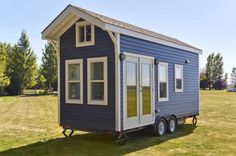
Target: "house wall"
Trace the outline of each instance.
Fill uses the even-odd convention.
[[[168,63],[168,72],[169,94],[169,101],[165,102],[158,102],[157,95],[158,95],[157,74],[157,64],[155,67],[155,100],[156,117],[158,116],[162,116],[175,114],[178,117],[182,117],[199,113],[199,55],[195,53],[190,52],[174,48],[147,41],[124,35],[120,35],[120,48],[121,52],[128,52],[143,55],[151,56],[157,59],[161,62],[165,62]],[[174,65],[176,64],[183,65],[184,77],[184,92],[179,93],[175,92],[174,73]],[[123,96],[123,80],[124,82],[123,73],[123,64],[121,61],[121,69],[120,67],[121,73],[121,123],[123,123],[123,107],[124,103]],[[191,60],[189,64],[185,64],[185,59]],[[160,112],[156,111],[160,109]]]
[[[114,47],[112,42],[107,32],[95,26],[95,45],[93,46],[81,47],[77,48],[75,41],[75,25],[74,25],[66,31],[60,38],[60,72],[61,78],[60,83],[61,87],[60,98],[60,125],[65,127],[69,127],[73,129],[85,130],[94,131],[94,130],[99,131],[113,131],[115,128],[115,65]],[[108,61],[108,105],[104,106],[100,105],[88,105],[87,100],[87,58],[98,57],[102,57],[107,55]],[[65,103],[65,59],[83,59],[83,96],[84,104],[71,104]]]

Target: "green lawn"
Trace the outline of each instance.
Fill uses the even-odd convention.
[[[76,155],[80,156],[87,155],[113,155],[147,155],[145,156],[154,155],[215,155],[236,155],[236,93],[228,93],[224,91],[201,91],[201,113],[199,120],[198,127],[192,126],[189,121],[184,125],[180,126],[175,134],[171,135],[167,135],[161,138],[155,137],[151,131],[144,131],[137,133],[131,135],[131,140],[129,140],[125,146],[116,145],[111,135],[80,132],[76,132],[74,136],[70,138],[64,138],[61,134],[61,129],[57,123],[57,98],[54,96],[40,96],[18,97],[0,97],[0,155],[24,156],[45,155],[60,155],[65,156]]]

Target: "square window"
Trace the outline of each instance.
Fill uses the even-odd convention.
[[[81,22],[77,22],[76,25],[76,47],[81,47],[94,45],[95,43],[95,32],[94,28],[95,26],[85,21]]]

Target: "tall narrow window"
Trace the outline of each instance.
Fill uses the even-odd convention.
[[[66,103],[70,103],[81,104],[83,103],[83,90],[82,92],[83,86],[83,75],[82,77],[83,70],[82,72],[83,66],[82,59],[77,59],[73,60],[66,60],[65,64],[65,68],[66,88]]]
[[[175,92],[183,92],[183,66],[181,65],[175,65]]]
[[[87,62],[88,64],[88,86],[88,104],[94,104],[103,105],[107,105],[107,57],[101,57],[97,58],[89,58]]]
[[[158,65],[158,101],[168,101],[168,64],[166,63],[160,62]]]
[[[94,25],[91,24],[85,21],[81,22],[76,23],[76,47],[80,47],[93,45],[96,43],[94,43],[95,41],[94,40],[95,38]]]

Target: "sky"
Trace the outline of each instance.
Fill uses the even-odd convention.
[[[207,56],[213,52],[217,53],[220,52],[224,58],[224,71],[230,73],[232,68],[236,66],[236,0],[180,0],[176,1],[170,0],[151,0],[147,1],[135,0],[55,0],[39,0],[41,1],[23,0],[19,1],[15,0],[6,0],[1,1],[0,12],[0,42],[8,42],[12,44],[16,43],[20,36],[21,31],[25,29],[29,37],[32,48],[36,54],[38,59],[38,64],[41,64],[42,50],[46,42],[41,39],[41,32],[69,3],[92,11],[123,21],[173,37],[199,48],[203,50],[203,55],[200,56],[200,68],[205,67]]]

